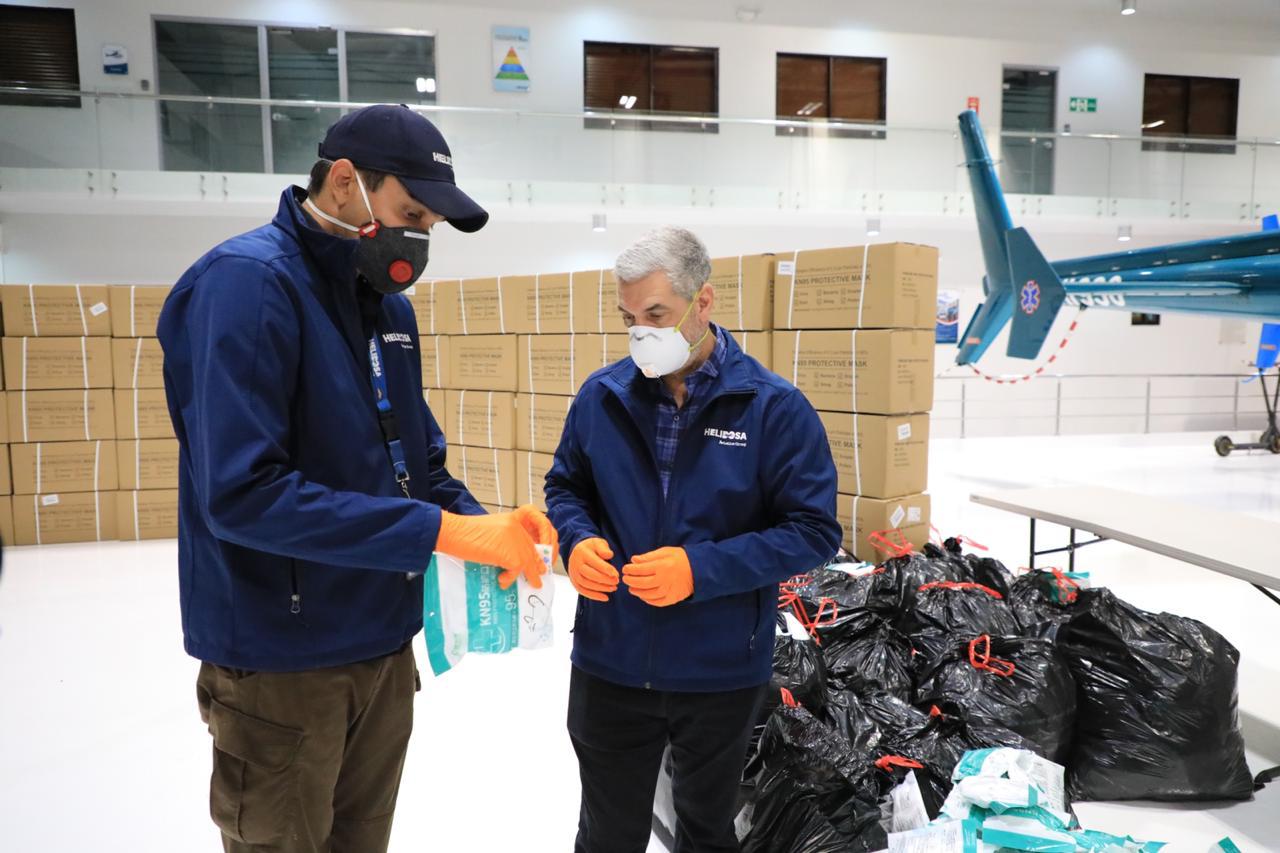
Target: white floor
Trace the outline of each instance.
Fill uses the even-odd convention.
[[[6,552],[0,592],[0,849],[8,853],[211,853],[221,848],[206,812],[210,743],[195,708],[195,663],[182,654],[173,542],[14,548]],[[471,657],[442,679],[432,680],[419,649],[424,678],[391,850],[562,851],[571,849],[578,797],[575,762],[563,727],[573,593],[562,578],[557,588],[558,646],[553,650],[491,658]],[[1001,439],[934,442],[932,468],[935,521],[946,534],[963,533],[984,544],[1012,567],[1025,563],[1026,522],[967,502],[973,489],[1076,483],[1104,484],[1280,520],[1280,457],[1261,454],[1216,458],[1207,435]],[[1253,770],[1280,763],[1280,664],[1275,653],[1280,610],[1251,587],[1111,542],[1083,551],[1082,568],[1138,606],[1196,617],[1216,627],[1241,649],[1240,704]],[[1087,827],[1172,842],[1167,850],[1200,853],[1227,834],[1246,852],[1280,850],[1280,785],[1273,785],[1252,802],[1223,807],[1081,804],[1077,812]]]

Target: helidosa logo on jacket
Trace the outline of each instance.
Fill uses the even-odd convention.
[[[383,342],[388,344],[395,343],[400,343],[403,349],[413,349],[412,339],[407,333],[389,332],[382,335]]]
[[[704,436],[717,439],[719,444],[723,446],[742,447],[747,447],[747,433],[740,431],[724,430],[716,428],[708,428],[704,430]]]

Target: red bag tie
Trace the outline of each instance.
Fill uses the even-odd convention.
[[[1067,604],[1075,603],[1078,597],[1078,592],[1080,588],[1080,584],[1075,580],[1070,578],[1059,568],[1051,568],[1052,572],[1059,590],[1060,601]]]
[[[971,664],[975,669],[992,673],[1002,677],[1011,677],[1016,670],[1014,662],[992,657],[990,649],[991,639],[989,635],[984,634],[969,642],[969,659]]]
[[[909,769],[923,769],[924,765],[918,761],[903,756],[893,755],[885,755],[875,761],[875,767],[883,771],[890,772],[892,767],[897,767]]]
[[[795,708],[801,707],[799,703],[789,689],[782,687],[780,690],[782,704],[788,707]]]
[[[891,558],[906,556],[914,553],[914,548],[911,543],[907,541],[901,529],[896,528],[887,530],[875,531],[868,535],[868,541],[874,549]],[[890,538],[896,534],[897,542]]]
[[[797,587],[803,585],[803,576],[796,576],[780,584],[779,609],[789,608],[817,646],[822,644],[817,629],[834,623],[839,615],[837,603],[829,597],[820,598],[817,616],[810,618],[802,600],[796,591]]]

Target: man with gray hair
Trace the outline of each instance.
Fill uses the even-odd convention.
[[[573,404],[545,486],[549,517],[558,531],[564,560],[578,597],[567,726],[579,760],[582,794],[576,853],[644,853],[659,766],[668,743],[672,751],[677,853],[739,850],[732,822],[746,749],[770,678],[779,582],[830,560],[841,540],[836,514],[836,473],[826,436],[814,409],[794,387],[743,353],[728,333],[710,321],[715,298],[707,249],[690,231],[667,227],[650,232],[620,255],[615,265],[619,309],[630,333],[630,357],[597,371],[585,382]]]

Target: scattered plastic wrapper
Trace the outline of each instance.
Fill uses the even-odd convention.
[[[1063,767],[1025,750],[1001,748],[967,751],[951,776],[955,785],[937,820],[924,827],[888,835],[888,853],[991,853],[998,850],[1036,851],[1040,853],[1154,853],[1165,845],[1159,842],[1147,842],[1078,828],[1067,809]],[[1239,853],[1227,838],[1209,853]],[[915,810],[910,808],[908,820],[918,821]]]
[[[522,574],[508,589],[502,589],[497,581],[502,570],[495,566],[469,562],[438,552],[433,555],[424,581],[424,634],[431,670],[438,676],[450,670],[468,652],[496,654],[517,649],[539,649],[551,646],[553,641],[552,610],[554,583],[550,573],[553,553],[549,546],[538,544],[537,549],[547,569],[540,588],[534,588]]]

